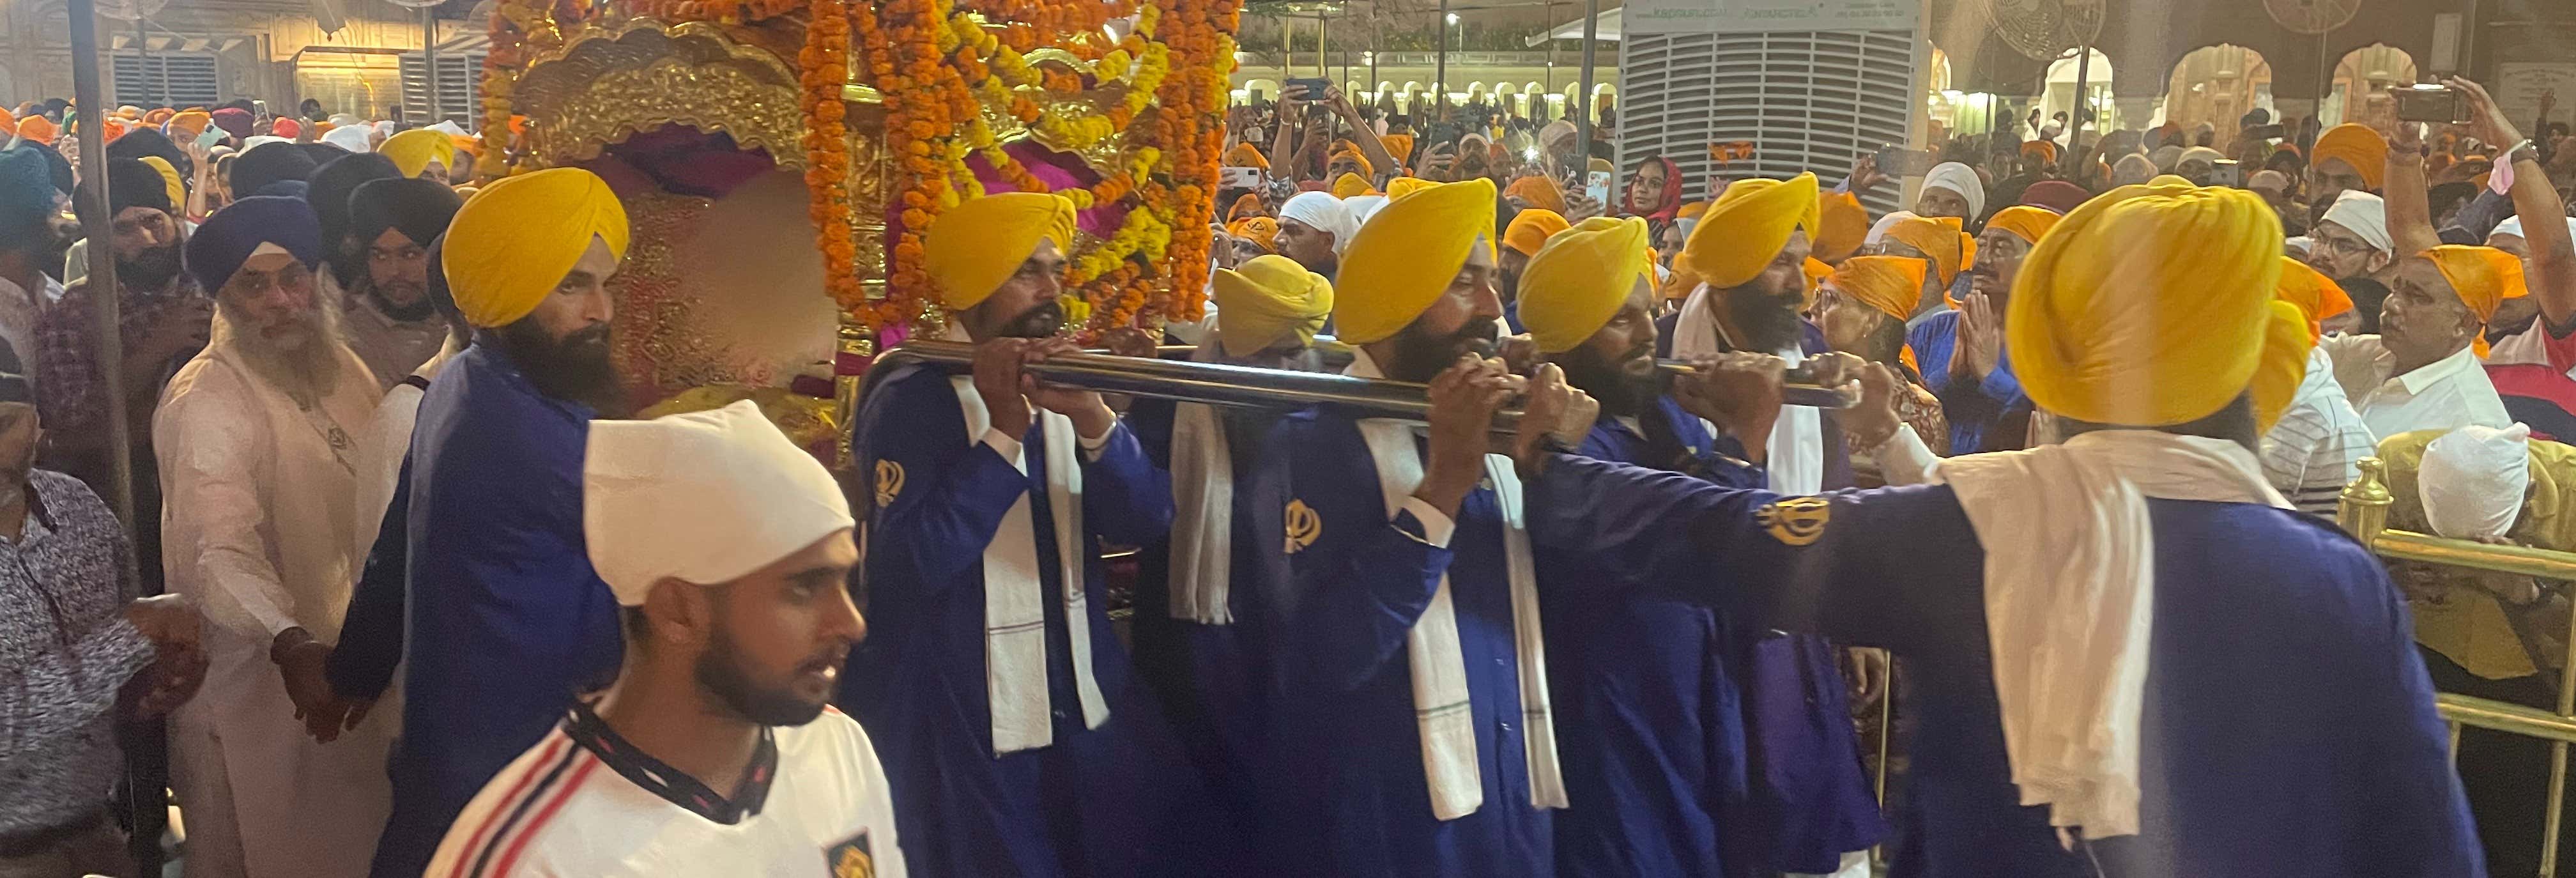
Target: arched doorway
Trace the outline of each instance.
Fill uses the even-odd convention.
[[[2194,50],[2181,58],[2171,73],[2164,108],[2165,119],[2191,132],[2204,123],[2212,127],[2215,146],[2223,147],[2237,139],[2241,118],[2252,109],[2262,109],[2270,121],[2279,121],[2273,109],[2271,88],[2272,74],[2268,63],[2258,51],[2225,43]]]
[[[2077,80],[2082,79],[2084,104],[2095,114],[2087,129],[2098,133],[2111,105],[2113,75],[2111,58],[2098,48],[2089,49],[2090,59],[2088,63],[2071,47],[2050,64],[2040,105],[2043,128],[2061,112],[2071,114],[2077,104]],[[2071,121],[2064,127],[2072,129]]]
[[[2346,53],[2336,66],[2331,94],[2320,110],[2320,122],[2327,127],[2349,121],[2383,126],[2395,123],[2394,106],[2388,90],[2418,82],[2418,68],[2410,55],[2401,49],[2380,43]]]

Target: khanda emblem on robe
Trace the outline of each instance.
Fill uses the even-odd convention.
[[[1779,500],[1767,505],[1757,512],[1757,520],[1773,538],[1786,545],[1800,547],[1812,544],[1823,536],[1830,513],[1830,501],[1815,497],[1799,497]]]
[[[875,878],[876,871],[867,834],[863,831],[858,836],[827,849],[826,860],[833,878]]]
[[[890,506],[904,486],[905,472],[901,465],[890,459],[879,459],[874,468],[874,497],[876,504],[880,509]]]
[[[1285,552],[1294,554],[1311,545],[1320,535],[1322,528],[1320,517],[1313,509],[1301,500],[1292,499],[1285,510]]]

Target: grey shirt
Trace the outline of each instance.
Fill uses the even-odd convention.
[[[125,534],[104,504],[75,478],[40,469],[30,475],[31,502],[25,531],[17,541],[0,540],[0,791],[0,836],[59,826],[92,816],[104,805],[122,766],[114,728],[117,696],[124,683],[154,658],[154,647],[120,612],[138,591]]]

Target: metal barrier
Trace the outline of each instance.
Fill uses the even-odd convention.
[[[2375,456],[2360,460],[2358,477],[2340,494],[2338,524],[2373,552],[2383,557],[2576,582],[2576,553],[2484,544],[2386,528],[2387,511],[2394,500],[2387,487],[2385,464]],[[2566,673],[2576,666],[2576,617],[2571,617],[2568,645],[2570,653],[2560,667],[2556,713],[2504,702],[2445,693],[2437,695],[2437,709],[2450,726],[2454,751],[2463,725],[2552,741],[2548,803],[2546,808],[2539,875],[2544,878],[2555,876],[2568,770],[2569,744],[2576,741],[2576,674]]]

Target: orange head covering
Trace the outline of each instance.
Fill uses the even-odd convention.
[[[1336,143],[1335,147],[1328,157],[1328,163],[1347,157],[1355,162],[1363,175],[1373,175],[1375,170],[1365,154],[1352,141],[1344,140]]]
[[[1228,232],[1237,237],[1253,241],[1261,246],[1266,252],[1277,253],[1276,238],[1278,230],[1277,220],[1264,216],[1249,216],[1229,223]]]
[[[1550,237],[1571,227],[1559,212],[1543,208],[1531,208],[1519,212],[1506,229],[1502,240],[1505,246],[1526,256],[1534,256]]]
[[[2353,167],[2369,189],[2376,191],[2382,187],[2389,147],[2384,137],[2375,130],[2359,124],[2345,123],[2326,130],[2314,144],[2310,165],[2320,165],[2329,160],[2341,160]]]
[[[2035,243],[2063,217],[2058,213],[2037,207],[2016,205],[1999,211],[1988,220],[1988,228],[2000,228],[2010,232],[2030,243]]]
[[[11,138],[17,134],[18,126],[14,115],[5,110],[0,110],[0,139]]]
[[[1826,279],[1835,289],[1900,321],[1910,318],[1921,301],[1922,289],[1928,268],[1923,260],[1896,256],[1861,256],[1848,259]]]
[[[1921,251],[1932,261],[1939,284],[1944,288],[1951,286],[1959,272],[1969,267],[1974,255],[1973,239],[1964,234],[1962,221],[1955,217],[1926,218],[1917,216],[1900,220],[1888,230],[1887,236]]]
[[[1389,154],[1401,165],[1410,157],[1415,141],[1414,135],[1406,134],[1381,135],[1380,141]]]
[[[167,108],[156,108],[144,114],[141,121],[148,125],[157,126],[174,116],[177,111]]]
[[[1506,198],[1517,197],[1523,200],[1530,208],[1546,210],[1561,215],[1567,208],[1560,190],[1552,180],[1542,175],[1528,175],[1514,180],[1503,192]]]
[[[206,111],[192,109],[175,114],[169,121],[168,126],[174,140],[193,140],[204,132],[211,123],[211,115]]]
[[[287,138],[295,138],[301,135],[303,125],[296,120],[291,118],[277,118],[272,125],[272,135]]]
[[[1266,158],[1258,148],[1249,143],[1239,143],[1225,151],[1222,160],[1224,165],[1235,167],[1250,167],[1268,169],[1269,164]]]
[[[58,126],[41,115],[30,115],[18,123],[16,134],[30,141],[51,145],[58,134]]]
[[[1369,182],[1358,174],[1346,172],[1334,181],[1330,191],[1335,197],[1345,199],[1358,196],[1381,194]]]
[[[2431,259],[2459,297],[2482,324],[2491,320],[2503,300],[2522,297],[2528,293],[2522,265],[2518,257],[2492,247],[2457,245],[2439,245],[2421,254]],[[2488,348],[2482,332],[2474,336],[2473,347],[2480,358],[2487,356]]]
[[[1814,307],[1821,291],[1821,283],[1835,271],[1833,266],[1810,255],[1802,264],[1803,287],[1802,312],[1810,310]]]
[[[2045,140],[2032,140],[2021,144],[2020,153],[2026,157],[2038,157],[2044,162],[2054,163],[2059,155],[2059,148],[2055,143]]]
[[[1710,202],[1704,201],[1685,203],[1678,208],[1675,215],[1675,219],[1694,219],[1703,216],[1710,207]]]
[[[2354,304],[2344,290],[2331,279],[2296,259],[2284,256],[2282,273],[2275,290],[2276,298],[2299,308],[2306,319],[2311,343],[2322,336],[2322,320],[2353,310]]]
[[[1268,212],[1265,203],[1257,193],[1246,193],[1237,199],[1227,213],[1227,220],[1231,222],[1250,217],[1264,216]]]
[[[1826,263],[1838,263],[1851,257],[1865,242],[1870,222],[1867,213],[1854,194],[1846,191],[1829,193],[1820,198],[1819,229],[1812,244],[1812,254]],[[1690,216],[1689,207],[1685,206],[1680,216]]]
[[[123,136],[128,130],[126,123],[114,118],[103,118],[102,123],[102,129],[104,136],[101,143],[112,143]]]

